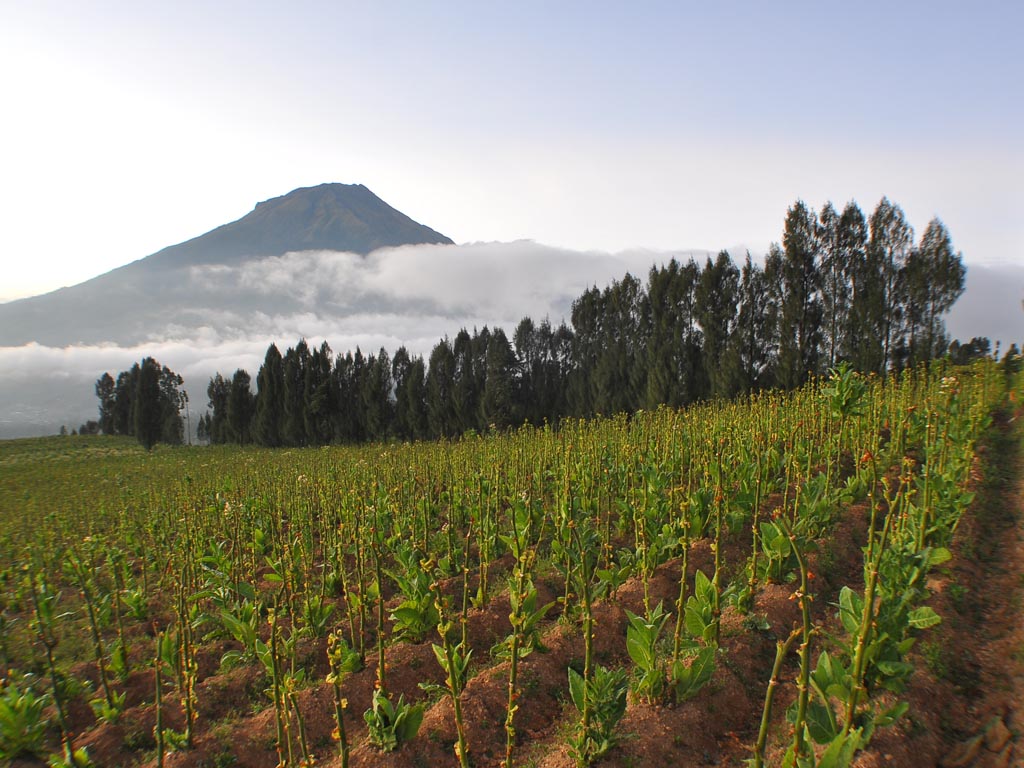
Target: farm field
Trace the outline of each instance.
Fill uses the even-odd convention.
[[[810,766],[1013,765],[1017,694],[1024,690],[1024,630],[1018,629],[1024,556],[1019,540],[1015,415],[1020,385],[999,365],[985,361],[970,367],[911,371],[885,382],[842,370],[791,395],[768,394],[735,404],[711,404],[433,443],[280,450],[215,447],[142,449],[124,438],[76,437],[0,442],[0,757],[15,765],[178,766],[355,766],[787,765]]]

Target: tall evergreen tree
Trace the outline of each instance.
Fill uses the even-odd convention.
[[[246,445],[252,442],[252,434],[251,430],[253,418],[255,411],[255,397],[251,390],[251,378],[248,372],[243,369],[237,369],[233,376],[228,390],[226,420],[226,440],[242,445]]]
[[[960,253],[954,253],[948,231],[939,219],[933,219],[927,226],[917,249],[911,252],[905,264],[903,285],[905,289],[907,342],[911,364],[930,360],[943,354],[948,346],[943,317],[963,291],[965,274]]]
[[[95,385],[95,392],[100,402],[99,407],[99,427],[103,434],[111,435],[115,433],[116,384],[109,372],[105,372],[97,381]]]
[[[276,345],[272,343],[267,350],[264,361],[257,375],[257,392],[253,431],[255,440],[263,446],[276,447],[282,445],[284,385],[283,359]]]
[[[913,245],[913,232],[900,207],[883,197],[870,218],[870,238],[868,246],[868,262],[877,286],[878,295],[873,307],[878,313],[877,333],[881,343],[881,359],[877,372],[883,373],[902,364],[897,354],[904,331],[905,293],[902,279],[904,267]]]
[[[729,397],[737,393],[739,384],[730,378],[726,358],[726,353],[735,320],[739,272],[726,251],[721,251],[713,263],[709,257],[701,274],[696,295],[697,317],[703,333],[702,363],[708,385],[708,394],[713,397]]]
[[[314,349],[308,358],[303,378],[303,424],[306,443],[312,445],[324,445],[331,443],[332,433],[332,416],[334,409],[334,390],[332,376],[332,351],[325,340],[318,349]]]
[[[569,412],[576,417],[588,417],[595,412],[594,393],[594,378],[598,360],[601,352],[604,306],[601,292],[595,287],[591,287],[572,303],[571,318],[573,333],[573,346],[572,357],[574,364],[568,378],[568,390]]]
[[[838,223],[836,234],[836,246],[839,261],[846,276],[849,304],[838,343],[837,360],[848,360],[857,371],[877,370],[876,356],[880,360],[880,344],[875,336],[877,314],[881,311],[877,304],[881,294],[876,272],[872,270],[867,254],[868,232],[867,223],[863,213],[857,204],[852,201],[845,206]]]
[[[223,378],[219,372],[210,381],[207,389],[209,413],[209,420],[207,432],[211,444],[219,444],[228,442],[231,438],[228,426],[228,403],[231,387],[231,383]]]
[[[798,387],[819,369],[821,321],[820,280],[817,255],[817,223],[815,214],[800,200],[787,213],[783,238],[783,258],[781,266],[782,298],[779,316],[778,384],[789,389]]]
[[[392,374],[395,396],[393,430],[395,435],[402,439],[423,439],[426,435],[426,406],[425,402],[426,386],[425,378],[426,374],[425,366],[421,357],[412,358],[403,345],[395,353],[392,359]]]
[[[391,362],[386,350],[382,347],[376,356],[370,354],[366,366],[366,375],[361,386],[361,400],[365,421],[367,440],[382,440],[387,437],[391,423],[391,392],[392,388],[391,371]]]
[[[455,357],[450,343],[446,337],[436,344],[430,356],[427,374],[427,416],[430,435],[435,438],[448,437],[458,434],[459,423],[455,408]]]
[[[637,279],[627,273],[621,281],[616,281],[602,293],[601,302],[603,306],[602,331],[599,342],[600,346],[592,376],[593,405],[596,412],[610,414],[635,411],[640,405],[639,393],[644,391],[646,370],[641,352],[642,343],[641,322],[643,311],[643,288]]]
[[[160,399],[161,425],[160,440],[165,443],[178,446],[184,442],[184,434],[183,423],[180,412],[187,401],[187,395],[180,389],[184,382],[182,377],[171,370],[166,366],[162,366],[160,373]]]
[[[518,364],[511,345],[502,329],[497,327],[489,336],[485,366],[486,375],[483,394],[481,399],[482,423],[490,427],[504,429],[513,425],[517,420],[515,405],[515,382]]]
[[[823,364],[830,370],[838,364],[844,339],[850,302],[850,270],[841,245],[841,217],[830,202],[826,202],[818,218],[819,225],[817,238],[820,248],[821,299],[823,316]]]
[[[133,400],[132,419],[135,436],[148,451],[159,441],[162,430],[164,414],[161,402],[160,377],[161,371],[157,362],[152,357],[146,357],[138,367],[138,372],[135,383],[135,395]]]
[[[306,370],[309,364],[309,348],[304,338],[294,347],[287,350],[283,359],[283,379],[284,383],[283,414],[281,437],[284,444],[294,446],[301,446],[307,444],[306,423]]]
[[[737,292],[738,307],[735,324],[729,342],[725,365],[726,375],[733,393],[745,393],[770,387],[772,383],[775,343],[771,322],[777,313],[771,305],[772,295],[763,269],[754,264],[748,251],[740,277]]]

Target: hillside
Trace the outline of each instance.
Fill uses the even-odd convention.
[[[363,185],[326,184],[302,189],[259,203],[249,215],[185,242],[175,245],[80,284],[39,296],[0,305],[0,346],[17,346],[33,342],[55,346],[104,343],[138,343],[156,336],[170,324],[187,323],[190,311],[212,307],[227,308],[247,298],[243,296],[198,295],[191,275],[197,267],[231,266],[255,259],[300,251],[323,250],[354,253],[364,256],[379,248],[416,244],[452,244],[451,239],[409,218],[380,199]]]

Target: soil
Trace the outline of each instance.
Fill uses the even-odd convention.
[[[1005,419],[987,445],[980,446],[974,486],[979,495],[956,532],[950,562],[936,569],[929,580],[930,604],[944,620],[922,634],[909,658],[916,670],[900,699],[910,704],[909,712],[892,727],[879,730],[854,763],[857,768],[936,766],[994,768],[1024,764],[1024,476],[1010,419]],[[764,620],[757,625],[729,608],[722,615],[721,657],[711,682],[691,702],[665,705],[631,700],[619,728],[621,740],[598,765],[611,767],[677,765],[741,766],[751,754],[777,643],[800,621],[792,583],[761,585],[751,614]],[[345,721],[353,768],[372,766],[407,768],[456,765],[454,710],[449,698],[419,685],[444,683],[428,637],[420,643],[398,642],[386,648],[388,692],[426,707],[418,737],[388,755],[369,745],[362,713],[369,708],[376,683],[372,646],[368,646],[368,667],[344,679]],[[275,749],[276,718],[267,693],[268,679],[255,664],[221,672],[216,660],[234,645],[224,641],[204,655],[197,692],[199,711],[194,748],[166,756],[165,766],[272,768],[280,761]],[[542,625],[542,646],[521,661],[519,707],[515,719],[515,764],[559,768],[574,765],[566,744],[577,714],[568,699],[567,668],[583,669],[583,643],[577,623],[561,622],[557,606]],[[470,611],[467,634],[473,654],[472,676],[461,698],[472,764],[478,768],[497,768],[505,758],[509,662],[492,659],[490,649],[511,632],[507,592]],[[140,662],[127,683],[128,707],[118,723],[77,731],[76,746],[87,746],[96,766],[155,766],[153,675]],[[839,522],[811,555],[814,619],[825,638],[836,631],[836,601],[842,584],[859,584],[869,509],[864,502],[845,509]],[[323,640],[299,649],[313,683],[297,695],[309,750],[320,766],[341,767],[334,740],[334,690],[327,682]],[[635,577],[595,605],[595,660],[608,668],[631,665],[625,647],[626,611],[643,612],[644,584]],[[778,765],[786,739],[785,709],[795,697],[796,653],[791,653],[780,676],[768,754],[769,765]],[[648,587],[652,606],[661,600],[673,615],[681,563],[675,559],[657,568]],[[743,562],[750,545],[748,532],[724,541],[723,559],[734,568]],[[711,570],[712,550],[705,540],[691,548],[689,573]],[[558,579],[537,578],[541,604],[557,599],[561,588]],[[173,695],[165,699],[164,723],[180,729],[184,718]],[[509,562],[491,572],[491,584],[502,584]],[[75,711],[73,727],[84,728],[92,713]]]

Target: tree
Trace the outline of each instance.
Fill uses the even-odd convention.
[[[158,363],[151,357],[146,357],[139,366],[135,387],[135,394],[132,411],[132,420],[135,436],[147,451],[152,448],[160,439],[162,433],[165,414],[161,401],[161,370]]]
[[[836,352],[837,361],[844,359],[852,363],[854,368],[861,371],[875,370],[871,362],[873,355],[875,316],[880,311],[877,304],[879,294],[877,277],[870,270],[867,255],[867,224],[862,211],[856,203],[850,202],[845,207],[838,222],[836,236],[837,259],[842,265],[848,286],[849,306],[841,329]]]
[[[127,371],[120,372],[115,381],[109,373],[104,373],[96,382],[95,391],[100,401],[100,418],[96,427],[107,434],[133,435],[148,449],[158,442],[181,444],[184,438],[184,428],[180,411],[188,396],[180,389],[184,379],[166,366],[162,366],[151,357],[147,357]]]
[[[817,255],[817,222],[814,213],[800,200],[787,213],[783,238],[783,257],[781,265],[782,293],[779,320],[778,384],[787,389],[799,387],[807,381],[808,376],[818,371],[820,354],[821,308]]]
[[[653,409],[662,404],[678,407],[691,403],[703,396],[706,391],[703,366],[701,362],[702,334],[697,324],[697,290],[700,282],[701,270],[691,258],[684,266],[673,258],[668,265],[652,268],[649,273],[643,316],[645,346],[643,351],[645,372],[642,402],[644,408]]]
[[[95,392],[100,401],[99,408],[99,429],[105,434],[115,434],[116,383],[109,372],[105,372],[97,381],[95,385]]]
[[[396,352],[392,360],[392,379],[394,384],[395,396],[393,429],[396,436],[402,439],[421,439],[426,436],[426,370],[422,357],[411,358],[406,348],[402,346]]]
[[[284,382],[283,361],[276,344],[271,344],[266,351],[264,362],[257,375],[257,392],[253,431],[255,440],[263,446],[276,447],[282,444]]]
[[[231,437],[228,427],[228,403],[231,387],[231,383],[223,378],[218,372],[210,381],[207,390],[210,412],[207,416],[206,434],[211,444],[219,444],[228,442]]]
[[[482,422],[489,427],[504,429],[514,424],[516,420],[514,387],[518,364],[511,345],[502,329],[498,328],[490,336],[487,349],[485,368],[486,375],[481,404]]]
[[[458,433],[458,421],[454,407],[455,361],[454,354],[450,343],[446,337],[438,342],[431,352],[427,373],[427,418],[430,435],[435,438],[453,436]]]
[[[819,224],[817,237],[820,248],[821,299],[823,316],[824,365],[830,370],[838,364],[844,339],[850,302],[850,266],[846,258],[847,254],[842,245],[842,218],[836,211],[831,202],[827,202],[818,217]]]
[[[160,392],[161,422],[160,441],[168,444],[179,445],[184,442],[184,426],[180,413],[187,401],[187,394],[180,389],[184,382],[182,377],[174,372],[166,366],[162,366],[159,380]]]
[[[697,317],[703,333],[702,362],[709,393],[712,397],[729,397],[739,392],[739,383],[730,377],[725,358],[729,340],[735,320],[739,272],[726,251],[720,251],[714,263],[708,258],[697,287],[696,300]]]
[[[306,369],[309,363],[309,348],[304,338],[295,347],[287,350],[283,359],[283,379],[284,383],[281,438],[283,444],[294,446],[305,445],[307,441],[305,415],[306,405]]]
[[[906,305],[906,326],[908,334],[909,363],[913,364],[930,360],[941,355],[948,346],[943,317],[964,290],[965,271],[960,253],[954,253],[948,231],[939,219],[933,219],[926,228],[918,248],[911,252],[904,267],[904,290]]]
[[[877,296],[872,308],[878,313],[875,330],[881,343],[881,359],[876,370],[881,374],[893,367],[901,367],[896,353],[902,339],[905,307],[904,283],[902,279],[905,264],[913,245],[913,230],[907,222],[901,208],[883,197],[870,218],[870,239],[868,245],[868,256],[869,268],[876,283]]]
[[[367,359],[366,374],[360,391],[362,411],[365,419],[366,437],[370,440],[382,440],[387,437],[391,422],[391,412],[392,406],[390,398],[392,386],[390,357],[382,346],[376,356],[372,355]]]
[[[227,439],[242,445],[249,444],[252,440],[251,429],[255,408],[255,397],[251,390],[251,378],[249,373],[243,369],[237,369],[233,376],[229,387],[227,401],[226,425]]]
[[[777,311],[771,306],[772,296],[764,270],[754,264],[748,251],[741,274],[737,291],[738,309],[726,359],[727,376],[735,393],[745,393],[766,388],[772,384],[775,345],[772,323]]]

